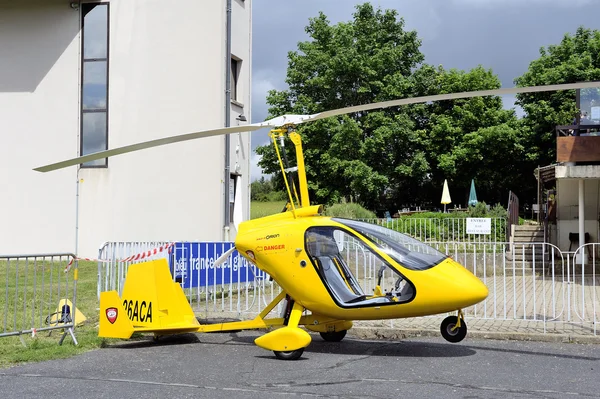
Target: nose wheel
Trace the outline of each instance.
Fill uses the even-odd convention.
[[[440,328],[441,334],[443,338],[450,342],[455,343],[462,341],[465,337],[467,333],[467,326],[464,320],[462,310],[459,310],[457,316],[449,316],[444,319],[441,324]]]
[[[278,359],[285,360],[295,360],[299,359],[302,355],[304,351],[304,347],[300,349],[291,351],[273,351],[275,355]]]

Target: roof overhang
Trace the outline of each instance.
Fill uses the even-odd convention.
[[[600,165],[556,165],[555,170],[555,179],[600,179]]]

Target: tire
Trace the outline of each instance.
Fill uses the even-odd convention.
[[[449,316],[443,320],[440,327],[441,334],[448,342],[457,343],[463,340],[467,333],[467,326],[463,319],[461,322],[461,326],[454,330],[452,330],[456,325],[458,321],[458,316]]]
[[[304,351],[304,348],[292,351],[274,351],[274,353],[278,359],[285,360],[295,360],[299,359],[302,355]]]
[[[345,336],[347,332],[347,330],[341,330],[343,331],[327,332],[320,332],[320,334],[323,339],[324,340],[328,342],[338,342],[342,341]]]

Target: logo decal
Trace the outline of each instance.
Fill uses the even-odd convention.
[[[108,320],[111,324],[114,324],[118,316],[118,312],[117,308],[112,307],[106,309],[106,316]]]
[[[260,237],[255,240],[259,241],[262,240],[266,240],[278,238],[280,237],[280,234],[271,234],[263,237]]]

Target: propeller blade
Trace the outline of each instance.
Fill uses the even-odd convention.
[[[34,171],[47,172],[91,161],[154,147],[185,141],[226,134],[240,132],[253,131],[270,125],[254,124],[248,125],[214,129],[163,138],[112,149],[98,152],[78,157],[68,160],[35,168]]]
[[[272,128],[282,126],[286,124],[298,124],[307,120],[311,115],[284,115],[263,122],[232,127],[219,128],[173,136],[148,141],[94,153],[51,164],[35,168],[34,170],[40,172],[47,172],[64,168],[96,160],[141,150],[179,142],[214,136],[235,133],[254,131],[263,128],[268,127]]]
[[[382,102],[354,106],[332,110],[308,116],[303,122],[315,120],[356,112],[402,105],[449,100],[468,98],[483,96],[495,96],[552,91],[600,87],[600,81],[595,82],[587,82],[563,84],[523,87],[504,88],[498,89],[443,94],[393,100]]]
[[[600,87],[600,82],[583,82],[577,83],[497,89],[435,95],[400,99],[336,109],[310,115],[284,115],[263,122],[239,126],[213,129],[162,138],[103,151],[35,168],[34,171],[47,172],[91,161],[154,147],[201,138],[240,132],[248,132],[267,127],[279,127],[288,124],[299,124],[311,121],[349,113],[396,106],[428,102],[496,95],[506,95],[522,93],[528,93]]]
[[[225,262],[236,249],[237,248],[233,247],[227,251],[220,256],[220,257],[216,259],[213,265],[215,267],[219,266],[220,265]]]

